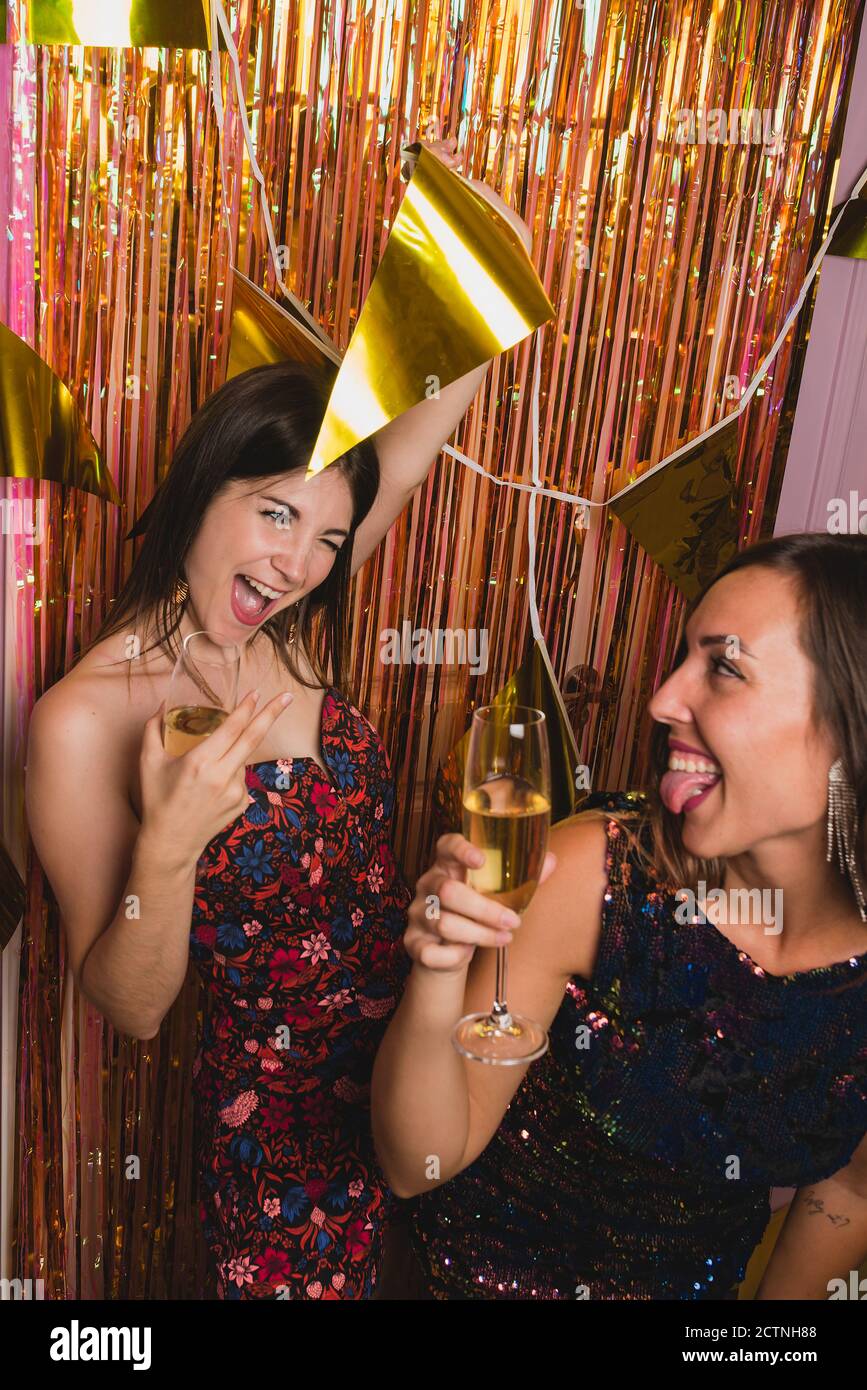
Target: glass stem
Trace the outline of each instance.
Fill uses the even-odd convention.
[[[509,1012],[507,1001],[507,981],[508,947],[498,947],[496,957],[496,971],[495,998],[492,1010],[492,1017],[497,1024],[507,1027],[511,1025],[511,1016]]]

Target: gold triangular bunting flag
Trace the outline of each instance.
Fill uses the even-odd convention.
[[[3,843],[0,841],[0,950],[5,949],[12,937],[23,914],[25,903],[25,889],[22,877]]]
[[[120,502],[116,487],[102,460],[94,438],[68,389],[52,369],[20,338],[4,325],[0,324],[0,476],[57,482],[85,490],[116,504]]]
[[[850,200],[844,207],[843,215],[830,243],[827,254],[856,259],[867,259],[867,199],[863,190],[858,198]],[[839,212],[839,207],[833,210],[831,217],[832,224]]]
[[[738,548],[738,518],[734,502],[734,465],[737,446],[737,416],[718,431],[645,479],[640,479],[608,505],[650,555],[688,598],[695,596]]]
[[[100,46],[117,48],[142,47],[173,48],[206,50],[210,48],[210,0],[86,0],[29,0],[27,8],[26,41],[31,44]],[[6,4],[2,8],[2,38],[6,39]]]
[[[436,392],[524,339],[555,314],[520,236],[486,199],[422,145],[385,249],[342,362],[308,469],[308,475],[321,471],[352,447]]]
[[[334,345],[294,296],[286,296],[286,307],[274,300],[240,272],[233,268],[233,291],[229,363],[227,373],[230,378],[254,367],[285,360],[294,360],[313,365],[327,363],[340,367],[341,357]]]

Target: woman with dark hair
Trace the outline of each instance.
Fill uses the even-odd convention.
[[[191,954],[207,987],[207,1011],[193,1069],[201,1216],[218,1297],[369,1297],[376,1282],[387,1197],[369,1137],[369,1076],[376,1045],[400,990],[406,958],[400,941],[410,896],[390,851],[394,789],[384,745],[352,701],[347,678],[348,583],[402,509],[480,383],[474,373],[306,481],[305,470],[324,414],[333,374],[286,362],[250,370],[217,390],[194,416],[164,481],[137,528],[145,537],[131,572],[93,644],[33,709],[28,753],[27,810],[33,841],[60,904],[74,977],[82,991],[118,1030],[145,1040],[154,1037],[183,984]],[[162,747],[162,707],[181,640],[205,629],[241,647],[240,703],[220,727],[184,756],[174,758]],[[128,921],[130,894],[141,904]]]
[[[348,585],[422,482],[480,386],[488,364],[440,389],[310,479],[305,476],[335,375],[286,362],[253,369],[225,383],[196,413],[140,526],[145,538],[130,573],[94,643],[33,709],[28,750],[27,812],[34,845],[59,902],[73,975],[81,991],[118,1030],[145,1040],[154,1037],[184,982],[191,953],[207,988],[207,1012],[193,1070],[201,1213],[218,1298],[367,1298],[376,1286],[390,1195],[376,1164],[370,1131],[369,1080],[375,1050],[409,966],[401,941],[409,897],[391,851],[394,787],[384,746],[347,689]],[[171,757],[161,742],[162,709],[181,640],[205,629],[241,647],[241,702],[216,730],[183,756]],[[486,184],[473,183],[530,245],[529,230]],[[437,142],[444,163],[457,163],[446,142]]]
[[[485,861],[460,834],[440,838],[436,863],[419,880],[405,940],[414,967],[374,1064],[374,1137],[386,1177],[397,1194],[416,1198],[412,1234],[426,1296],[437,1298],[731,1299],[768,1221],[771,1186],[798,1188],[757,1297],[822,1299],[867,1257],[867,682],[867,538],[816,534],[765,541],[737,554],[692,605],[674,669],[651,699],[655,784],[650,794],[596,794],[552,832],[543,878],[509,953],[509,1005],[550,1028],[550,1051],[531,1066],[480,1067],[458,1055],[449,1039],[458,1017],[490,1007],[494,952],[475,950],[511,938],[510,916],[466,884],[466,870]],[[439,899],[439,918],[428,917],[429,894]]]

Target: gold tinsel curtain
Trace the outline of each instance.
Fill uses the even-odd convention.
[[[826,227],[859,15],[857,0],[586,0],[270,0],[242,0],[228,7],[246,84],[246,104],[289,285],[344,350],[402,199],[399,147],[417,137],[457,134],[466,153],[465,173],[492,182],[533,227],[535,264],[558,314],[542,333],[540,467],[545,485],[603,500],[728,411],[774,340]],[[67,382],[100,444],[125,510],[55,484],[32,485],[46,509],[46,541],[35,550],[4,534],[6,574],[13,576],[4,647],[5,721],[3,839],[26,873],[16,1076],[16,1275],[45,1279],[47,1297],[189,1297],[200,1291],[188,1115],[197,997],[192,979],[153,1044],[120,1039],[69,987],[55,904],[28,850],[21,797],[28,710],[93,632],[132,558],[119,539],[153,494],[191,413],[223,379],[228,352],[228,216],[243,273],[273,291],[266,238],[224,56],[221,61],[227,108],[222,182],[206,53],[163,49],[53,48],[10,43],[0,49],[0,86],[10,140],[0,158],[0,317]],[[364,707],[384,735],[398,780],[397,849],[410,878],[428,856],[432,787],[439,761],[464,730],[471,705],[492,695],[520,661],[527,639],[526,494],[492,486],[446,454],[355,585],[353,646]],[[554,666],[565,690],[593,787],[638,785],[643,772],[640,714],[673,653],[682,598],[618,520],[600,508],[582,530],[571,506],[538,502],[538,603]],[[733,460],[740,543],[772,529],[810,306],[739,423]],[[454,443],[497,475],[530,482],[530,342],[498,359]],[[382,665],[379,633],[408,619],[414,627],[487,629],[491,664],[475,677],[467,667]],[[774,112],[781,143],[678,140],[681,114],[715,109]],[[23,32],[26,0],[9,0],[10,35]],[[127,1155],[141,1156],[142,1177],[126,1178]]]

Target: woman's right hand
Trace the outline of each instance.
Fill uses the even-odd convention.
[[[278,716],[294,697],[288,691],[273,698],[255,715],[259,691],[251,691],[214,732],[179,757],[167,753],[163,744],[163,704],[145,723],[140,758],[142,810],[142,832],[159,843],[174,860],[193,866],[210,840],[248,808],[251,800],[246,784],[244,767]]]
[[[485,853],[460,834],[450,833],[438,838],[435,863],[417,880],[415,897],[408,911],[408,927],[404,937],[404,948],[414,961],[430,970],[455,973],[466,970],[477,946],[492,947],[508,945],[520,920],[517,914],[474,889],[466,881],[466,869],[482,867]]]

